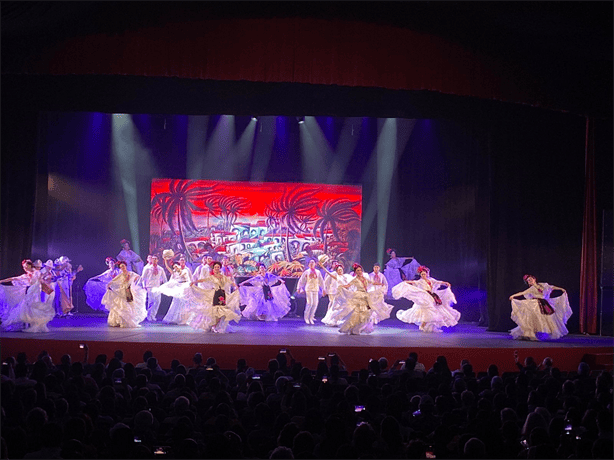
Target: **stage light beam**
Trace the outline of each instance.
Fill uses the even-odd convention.
[[[137,158],[135,137],[139,137],[129,114],[113,114],[112,128],[113,144],[112,148],[115,167],[115,177],[119,179],[123,193],[132,246],[136,251],[140,251],[140,242],[138,220],[137,191],[137,176],[136,171],[137,165],[136,156]]]

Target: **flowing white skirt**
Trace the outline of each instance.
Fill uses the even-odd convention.
[[[549,304],[553,307],[554,311],[553,315],[546,315],[541,313],[539,303],[537,299],[528,299],[520,300],[514,299],[511,301],[512,309],[511,318],[518,326],[510,331],[513,338],[526,337],[535,340],[538,338],[536,334],[541,333],[548,336],[543,338],[557,339],[569,334],[566,325],[567,321],[573,312],[569,304],[567,293],[563,293],[561,296],[548,299]]]
[[[28,286],[22,285],[0,285],[0,319],[4,328],[8,326],[7,322],[11,314],[18,306],[25,297]],[[10,324],[15,326],[15,322]]]
[[[242,313],[243,317],[250,320],[255,320],[262,319],[266,321],[276,321],[287,314],[291,308],[291,295],[284,283],[271,287],[272,300],[265,300],[263,290],[261,286],[242,286],[239,288],[241,303],[246,305]]]
[[[42,291],[40,281],[37,281],[29,287],[22,300],[16,307],[12,309],[4,324],[5,326],[16,325],[20,325],[24,332],[49,332],[47,325],[55,316],[55,309],[53,305],[55,294],[55,290],[50,296]],[[23,323],[26,324],[25,328]]]
[[[191,308],[191,302],[192,296],[190,282],[180,282],[174,278],[159,286],[152,288],[152,292],[156,293],[160,293],[173,298],[169,309],[163,319],[163,323],[187,324],[193,315]]]
[[[216,332],[222,333],[227,332],[227,328],[230,321],[239,322],[241,318],[240,301],[239,291],[235,291],[231,293],[226,292],[226,305],[213,305],[215,289],[203,289],[196,286],[192,286],[188,298],[190,315],[187,324],[194,329],[209,332],[214,325]]]
[[[338,326],[343,322],[343,317],[341,320],[336,316],[341,313],[342,307],[340,293],[332,294],[328,293],[329,304],[328,305],[327,312],[321,321],[325,325],[333,327]],[[350,313],[348,310],[348,314]]]
[[[436,293],[442,301],[442,305],[436,305],[435,301],[431,295],[423,289],[407,283],[402,282],[393,287],[392,294],[395,299],[405,298],[415,303],[410,309],[397,311],[396,315],[398,319],[404,322],[419,325],[421,330],[428,332],[437,332],[441,330],[441,327],[451,327],[456,325],[461,316],[459,312],[450,306],[456,303],[456,299],[449,287],[441,290],[437,290]]]
[[[105,310],[105,306],[102,304],[102,300],[107,290],[107,285],[112,279],[110,276],[109,277],[95,278],[90,278],[83,287],[86,297],[86,302],[89,307],[95,310]]]
[[[124,293],[115,291],[108,289],[103,297],[101,302],[109,312],[107,320],[109,326],[127,328],[135,328],[140,327],[140,323],[147,317],[146,304],[146,290],[136,285],[132,285],[131,289],[133,300],[128,302]]]
[[[345,297],[344,311],[351,310],[350,314],[346,316],[339,328],[339,332],[355,335],[363,333],[371,333],[374,329],[374,322],[377,314],[373,309],[369,308],[370,301],[368,293],[359,291],[355,291]]]

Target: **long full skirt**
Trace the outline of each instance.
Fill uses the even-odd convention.
[[[363,333],[371,333],[374,329],[374,320],[376,316],[376,312],[369,305],[370,301],[367,293],[357,291],[347,296],[347,300],[345,308],[350,308],[351,312],[345,319],[339,328],[339,332],[355,335]]]
[[[25,332],[31,332],[35,333],[42,332],[49,332],[47,325],[55,316],[55,309],[53,305],[55,293],[54,291],[50,296],[42,291],[40,282],[38,280],[28,288],[24,297],[18,305],[11,312],[5,323],[6,326],[15,325],[22,329]]]
[[[105,306],[102,304],[102,300],[107,290],[107,284],[111,281],[111,277],[107,277],[110,278],[106,280],[101,278],[91,278],[87,281],[83,287],[86,297],[86,302],[88,306],[94,310],[98,310],[102,311],[105,310]]]
[[[193,285],[189,300],[191,314],[187,324],[194,329],[209,332],[215,325],[215,332],[222,333],[227,332],[229,322],[233,321],[237,323],[241,320],[240,299],[240,295],[238,289],[231,293],[226,292],[225,305],[213,305],[215,289],[203,289]]]
[[[546,315],[542,313],[537,299],[526,299],[520,300],[514,299],[511,301],[512,309],[511,318],[518,326],[510,331],[511,335],[515,338],[526,337],[533,340],[540,339],[558,339],[568,334],[568,330],[566,326],[567,321],[572,313],[567,294],[565,292],[562,296],[549,299],[549,304],[554,308],[554,313],[550,315]],[[538,337],[540,333],[544,335]]]
[[[404,322],[419,325],[420,330],[427,332],[437,332],[441,331],[441,327],[451,327],[456,325],[461,317],[460,312],[451,307],[456,301],[455,296],[449,288],[443,289],[436,292],[442,301],[442,305],[436,305],[435,301],[431,295],[426,291],[420,288],[404,282],[402,282],[393,287],[392,294],[395,299],[405,298],[415,303],[410,309],[397,311],[396,315],[398,319]]]
[[[14,321],[15,315],[14,311],[19,305],[25,297],[28,286],[24,285],[0,285],[0,319],[2,323],[3,329],[7,330],[16,329],[23,329],[23,324],[19,326],[16,322],[7,323],[10,317]]]
[[[140,327],[140,323],[147,317],[146,304],[146,290],[132,284],[131,289],[133,300],[128,302],[125,296],[120,293],[111,290],[107,290],[101,302],[109,312],[107,320],[109,326],[127,328],[135,328]]]
[[[264,292],[261,286],[241,286],[239,289],[241,302],[246,305],[242,313],[243,317],[250,320],[278,321],[278,319],[286,315],[291,310],[291,296],[285,284],[280,284],[270,288],[273,299],[269,300],[265,300]]]
[[[190,301],[191,297],[191,287],[189,282],[180,282],[175,279],[172,279],[158,287],[152,288],[152,292],[158,292],[173,298],[169,309],[163,319],[164,323],[184,325],[188,323],[194,313],[190,310],[192,306]]]

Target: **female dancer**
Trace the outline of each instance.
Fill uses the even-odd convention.
[[[354,335],[364,332],[369,333],[373,332],[374,318],[376,315],[371,303],[371,297],[367,290],[369,286],[373,284],[371,280],[365,276],[361,265],[355,263],[352,268],[355,275],[349,283],[340,286],[346,290],[353,289],[347,292],[340,298],[342,307],[342,311],[349,311],[339,329],[339,332]],[[328,275],[335,276],[337,275],[327,271]]]
[[[397,318],[404,322],[411,323],[419,325],[419,330],[425,332],[442,332],[441,327],[450,327],[456,325],[460,317],[460,312],[450,307],[457,302],[450,288],[450,283],[436,280],[430,277],[430,270],[426,266],[421,266],[417,269],[421,279],[414,281],[403,281],[392,288],[393,298],[398,299],[403,297],[415,303],[410,309],[396,311]]]
[[[309,262],[309,268],[303,272],[297,284],[297,293],[305,292],[306,296],[306,305],[304,313],[304,319],[307,324],[314,325],[315,315],[319,300],[318,294],[321,287],[323,291],[323,295],[327,295],[324,289],[324,282],[320,271],[315,269],[316,263],[315,259],[311,259]]]
[[[338,297],[344,295],[340,285],[347,285],[351,280],[351,275],[343,273],[344,269],[343,265],[339,264],[335,264],[333,274],[327,272],[324,282],[324,291],[328,294],[329,302],[327,312],[321,322],[328,326],[338,326],[342,323],[343,318],[339,319],[337,315],[341,312],[341,297]]]
[[[518,326],[510,331],[513,338],[518,339],[538,340],[536,333],[546,334],[551,339],[558,339],[568,334],[566,324],[572,312],[565,289],[545,283],[538,283],[536,277],[532,275],[524,275],[523,279],[529,288],[524,291],[514,294],[510,297],[512,308],[511,318]],[[552,298],[551,294],[554,289],[562,290],[563,295]],[[522,295],[526,299],[515,299]]]
[[[276,321],[287,314],[290,310],[290,293],[285,285],[285,281],[280,277],[271,273],[267,273],[264,264],[258,263],[258,275],[250,278],[240,283],[240,289],[242,301],[247,305],[241,314],[247,319],[266,321]]]
[[[20,303],[24,299],[28,287],[33,283],[32,279],[36,272],[30,259],[24,259],[22,263],[23,274],[1,280],[0,283],[12,283],[7,286],[0,284],[0,320],[5,327],[11,313]]]
[[[122,261],[126,262],[129,271],[135,272],[140,275],[142,272],[144,264],[140,256],[133,251],[130,247],[130,242],[123,238],[120,242],[122,249],[118,254],[116,258],[118,261]]]
[[[55,294],[52,275],[48,272],[43,273],[35,268],[30,279],[31,285],[27,287],[27,291],[20,303],[11,311],[3,326],[12,326],[25,332],[49,332],[47,325],[55,316],[55,309],[53,305]]]
[[[102,273],[89,279],[85,284],[83,288],[86,295],[86,302],[93,310],[104,310],[105,308],[101,302],[102,298],[106,292],[108,283],[120,273],[120,269],[116,265],[116,259],[108,256],[105,261],[108,269]]]
[[[395,249],[390,248],[386,251],[390,258],[390,260],[385,264],[384,275],[388,282],[388,288],[387,293],[388,297],[392,297],[391,288],[405,280],[412,280],[416,277],[417,270],[420,265],[413,257],[398,257]]]
[[[183,269],[181,262],[174,262],[172,268],[169,264],[169,259],[165,259],[165,264],[171,275],[169,281],[156,288],[156,287],[151,288],[153,293],[161,293],[168,296],[173,297],[170,307],[163,319],[163,323],[187,324],[192,315],[188,299],[190,295],[190,283],[192,280],[190,271],[184,264]]]
[[[193,299],[191,307],[193,314],[187,324],[193,328],[220,333],[225,333],[230,321],[240,322],[241,317],[241,313],[239,305],[239,292],[236,290],[231,293],[232,286],[237,287],[234,278],[224,275],[221,270],[222,266],[221,262],[215,260],[212,264],[212,270],[210,274],[201,279],[195,280],[190,283]],[[213,289],[203,289],[198,287],[197,283],[205,282],[214,286]]]
[[[126,262],[120,261],[118,265],[120,272],[108,285],[108,289],[102,299],[102,303],[109,312],[108,319],[108,325],[113,327],[132,328],[142,327],[139,324],[147,317],[146,304],[146,290],[142,288],[139,284],[140,277],[135,272],[128,271]]]

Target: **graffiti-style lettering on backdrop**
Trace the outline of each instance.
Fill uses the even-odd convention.
[[[263,263],[269,272],[285,277],[298,277],[302,272],[307,258],[324,256],[328,266],[340,261],[346,268],[360,261],[360,238],[362,207],[362,186],[292,183],[266,183],[196,180],[154,179],[151,186],[150,253],[162,257],[163,250],[172,249],[175,254],[185,254],[187,261],[196,263],[208,254],[218,261],[228,255],[238,276],[248,276],[256,270],[256,263]]]

